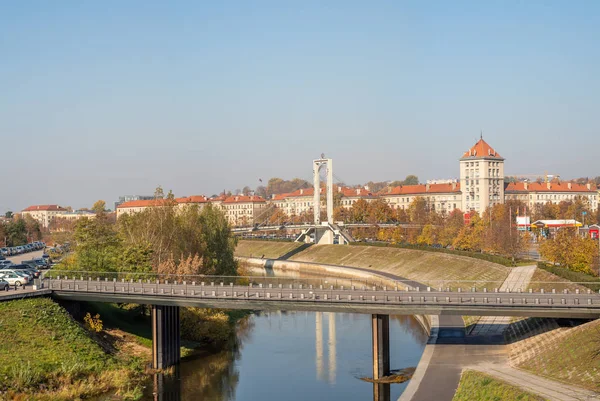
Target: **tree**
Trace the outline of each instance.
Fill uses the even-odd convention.
[[[417,185],[419,184],[419,180],[417,176],[415,175],[408,175],[403,182],[403,185]]]
[[[12,211],[8,211],[5,213],[5,217],[8,219],[11,219],[13,217],[13,213]]]
[[[106,210],[106,202],[103,200],[99,200],[95,202],[92,207],[92,211],[96,213],[96,215],[104,214]]]
[[[442,225],[442,229],[439,236],[439,242],[444,246],[452,245],[453,241],[458,235],[461,230],[464,226],[464,217],[462,212],[458,209],[454,209],[444,220]]]
[[[562,228],[558,230],[553,238],[544,240],[540,245],[540,253],[543,258],[553,263],[574,271],[583,272],[589,274],[594,274],[593,267],[598,258],[598,246],[595,240],[590,239],[589,237],[583,238],[577,234],[577,229],[573,228]]]
[[[7,246],[12,247],[27,244],[27,230],[25,222],[23,219],[17,219],[5,224],[4,228]]]
[[[250,187],[248,186],[244,186],[242,190],[242,194],[245,196],[249,196],[250,195],[252,191]]]
[[[408,208],[408,213],[411,223],[424,225],[428,222],[428,218],[429,210],[426,199],[422,197],[415,197],[413,201],[410,204]]]
[[[367,204],[368,204],[368,215],[367,219],[369,223],[373,224],[382,223],[386,223],[391,222],[394,218],[394,211],[390,206],[388,202],[383,199],[377,199]]]
[[[363,223],[367,222],[369,214],[369,205],[367,201],[363,199],[359,199],[352,205],[351,210],[351,218],[352,222]]]
[[[74,259],[68,267],[75,270],[79,270],[103,272],[114,272],[118,271],[119,252],[122,248],[122,240],[117,234],[113,227],[98,219],[82,219],[77,222],[74,235],[75,245]]]
[[[431,224],[428,224],[424,226],[422,231],[420,235],[419,235],[417,239],[417,243],[420,245],[426,245],[430,246],[437,242],[437,234],[434,228]]]

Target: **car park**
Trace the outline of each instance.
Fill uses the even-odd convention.
[[[0,279],[0,290],[5,290],[6,292],[9,288],[10,284],[6,281],[1,278]]]

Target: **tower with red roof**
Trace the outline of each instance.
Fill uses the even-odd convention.
[[[460,185],[462,192],[462,204],[465,212],[473,210],[481,214],[485,211],[487,207],[504,202],[504,159],[487,143],[481,137],[479,141],[464,154],[460,160]]]

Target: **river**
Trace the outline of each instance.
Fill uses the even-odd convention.
[[[240,322],[236,344],[229,349],[216,354],[182,361],[174,376],[155,376],[153,385],[149,386],[143,400],[265,401],[276,400],[304,401],[309,400],[354,401],[375,400],[397,400],[407,384],[374,385],[359,378],[372,377],[371,330],[371,316],[362,314],[311,312],[262,312],[250,316]],[[428,337],[419,323],[412,316],[390,316],[390,362],[392,370],[414,367],[418,364]]]

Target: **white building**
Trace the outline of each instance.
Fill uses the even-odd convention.
[[[472,210],[482,214],[488,206],[504,203],[504,159],[489,145],[481,138],[475,145],[466,152],[460,160],[460,187],[462,191],[462,210],[466,212]]]
[[[42,227],[47,228],[56,215],[63,213],[68,210],[57,205],[33,205],[35,206],[30,206],[22,211],[22,216],[24,217],[28,215],[34,219],[39,222]]]

